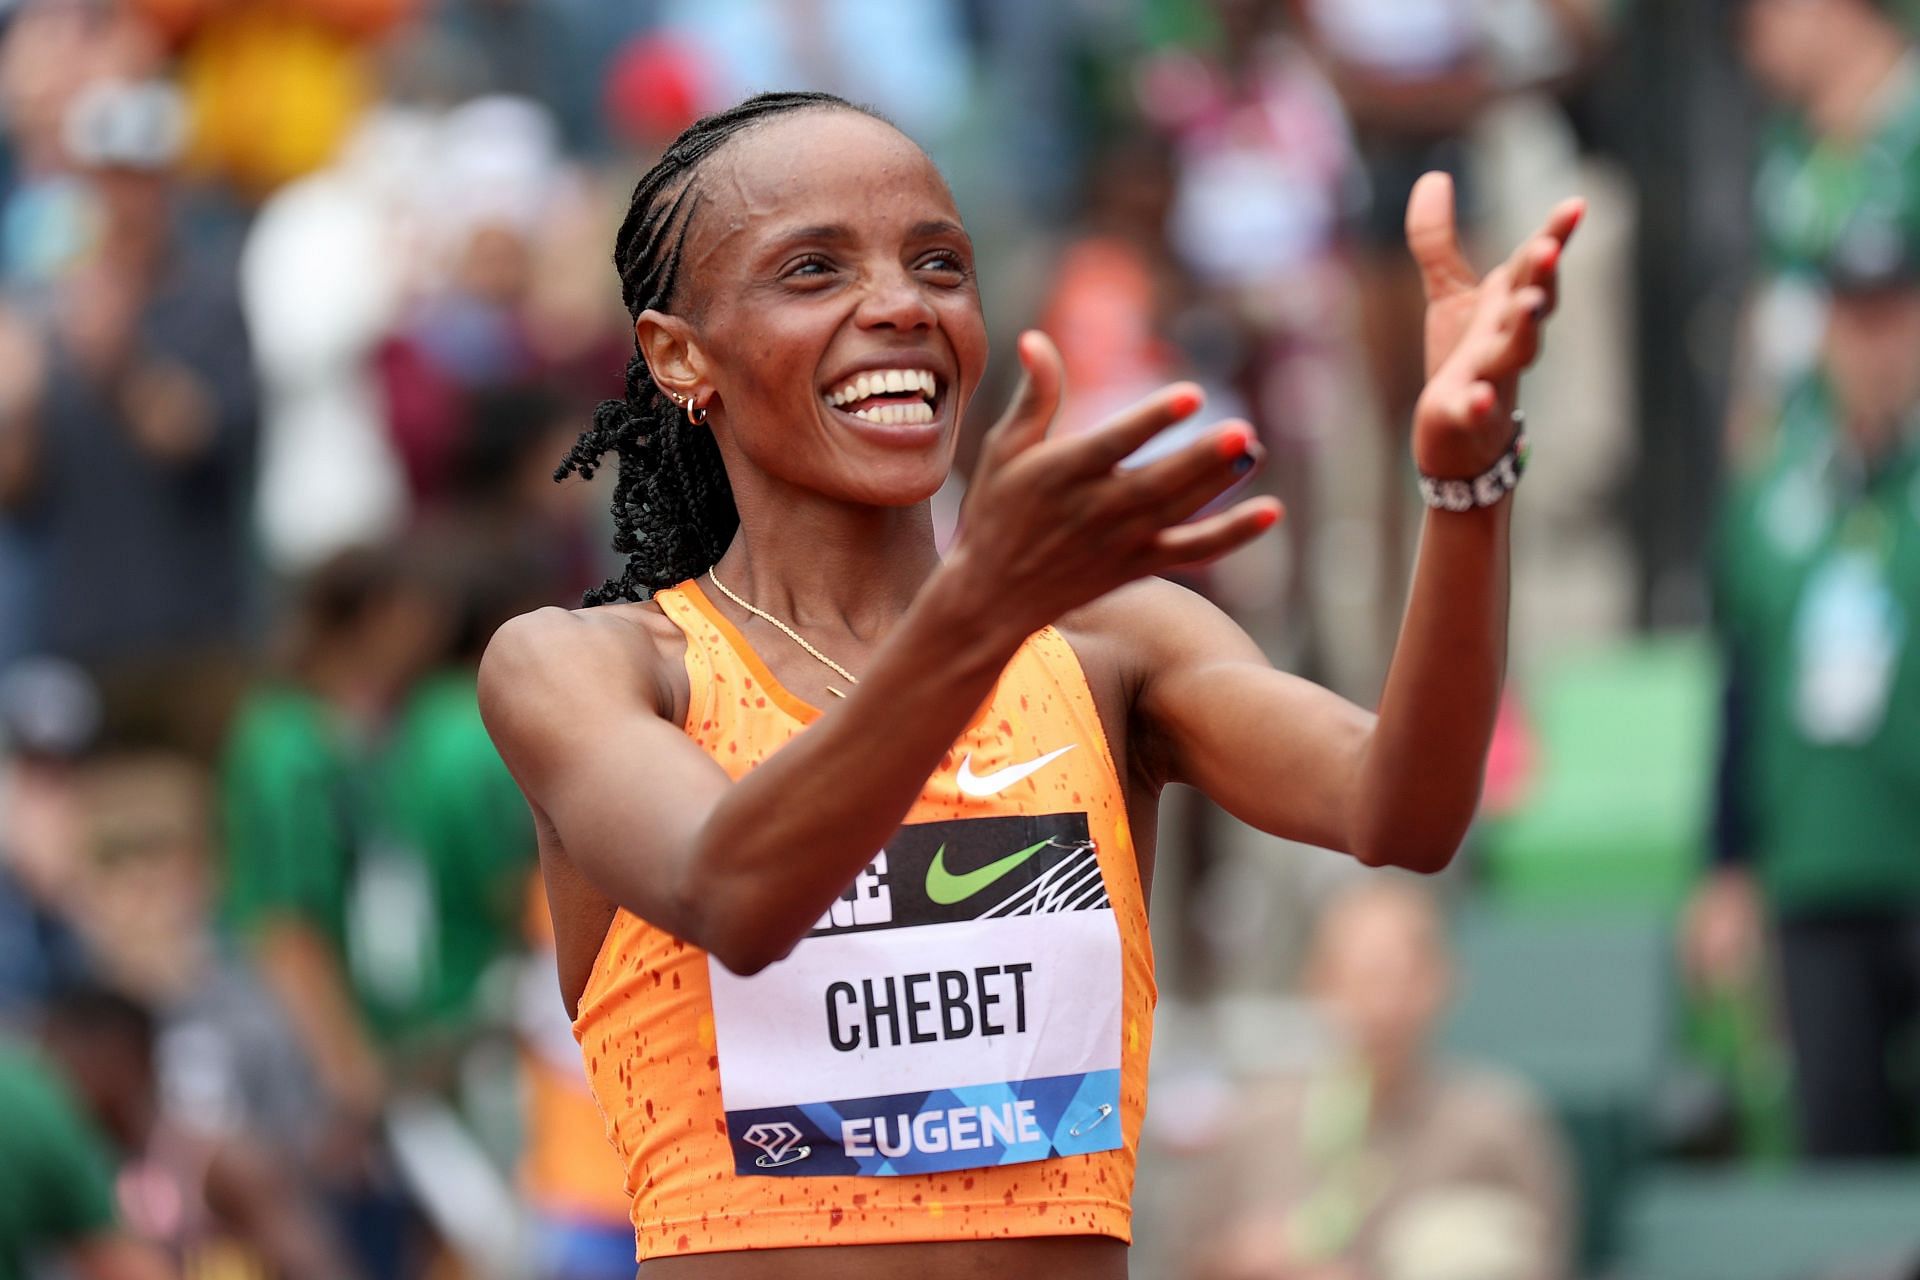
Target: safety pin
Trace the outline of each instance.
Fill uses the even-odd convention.
[[[1069,1131],[1070,1136],[1077,1138],[1089,1133],[1103,1123],[1114,1112],[1114,1107],[1110,1104],[1101,1103],[1091,1123],[1074,1125]]]

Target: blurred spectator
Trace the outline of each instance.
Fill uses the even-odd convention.
[[[511,977],[500,965],[523,951],[524,888],[537,851],[530,812],[481,722],[477,701],[478,660],[494,630],[508,618],[534,607],[523,558],[485,561],[441,561],[441,574],[464,586],[446,655],[411,686],[386,735],[376,763],[380,778],[377,823],[392,856],[418,867],[421,916],[405,926],[420,931],[418,976],[394,1023],[396,1047],[456,1056],[486,1021],[507,1025],[511,1016],[511,983],[488,983]],[[403,922],[384,921],[388,946]]]
[[[609,207],[557,150],[552,122],[541,108],[523,100],[491,96],[439,116],[387,108],[368,118],[336,165],[282,189],[263,207],[242,258],[247,312],[256,333],[268,398],[257,518],[270,564],[283,574],[297,577],[339,550],[393,538],[413,519],[455,500],[475,427],[469,400],[539,382],[592,402],[618,375],[617,354],[632,344],[616,295],[601,278]]]
[[[178,95],[163,82],[101,79],[73,98],[63,118],[63,145],[85,180],[82,194],[96,230],[81,255],[45,285],[43,305],[4,315],[0,434],[0,515],[31,557],[38,647],[87,663],[102,684],[110,732],[211,748],[229,703],[248,602],[248,565],[242,523],[250,488],[256,392],[228,258],[181,236],[172,170],[185,121]]]
[[[1572,1202],[1567,1169],[1552,1122],[1518,1082],[1435,1060],[1430,1043],[1448,1001],[1451,973],[1442,920],[1427,892],[1410,881],[1369,877],[1333,901],[1316,924],[1306,977],[1308,991],[1338,1038],[1340,1050],[1314,1071],[1250,1082],[1233,1108],[1231,1130],[1196,1186],[1188,1229],[1195,1244],[1186,1274],[1206,1280],[1547,1280],[1568,1275]]]
[[[411,851],[395,843],[381,827],[376,759],[380,740],[413,682],[440,649],[444,620],[440,603],[391,552],[343,551],[308,577],[295,606],[282,673],[250,693],[238,714],[224,754],[221,785],[227,867],[226,913],[288,1015],[325,1092],[327,1134],[318,1160],[348,1219],[361,1265],[373,1276],[404,1275],[415,1230],[377,1134],[389,1086],[379,1038],[403,1030],[430,975],[433,907],[428,871]]]
[[[83,1280],[163,1280],[172,1272],[150,1247],[134,1239],[120,1223],[114,1196],[114,1164],[105,1141],[74,1098],[65,1063],[48,1062],[22,1047],[0,1041],[0,1275],[10,1280],[24,1280],[35,1263],[56,1259]]]
[[[41,1034],[49,1059],[61,1069],[86,1111],[121,1154],[116,1193],[130,1229],[143,1240],[164,1247],[184,1274],[205,1275],[224,1266],[257,1267],[290,1280],[327,1280],[352,1274],[336,1253],[314,1208],[291,1178],[288,1162],[272,1158],[241,1135],[203,1133],[181,1123],[161,1105],[155,1062],[156,1026],[149,1012],[136,1002],[106,988],[80,988],[60,993],[48,1006]]]
[[[344,552],[313,573],[302,588],[292,623],[284,674],[255,689],[240,709],[225,752],[221,782],[226,841],[228,920],[253,944],[265,978],[285,1004],[334,1104],[365,1122],[377,1111],[384,1086],[370,1030],[409,1008],[427,974],[426,889],[418,863],[380,842],[374,760],[382,737],[415,680],[438,650],[444,621],[440,606],[392,555],[372,551]]]
[[[105,758],[87,766],[79,781],[88,858],[84,896],[75,915],[102,980],[146,1005],[159,1020],[155,1080],[164,1107],[178,1122],[210,1137],[245,1136],[295,1168],[306,1162],[319,1138],[317,1083],[295,1044],[288,1021],[243,960],[213,929],[214,858],[210,783],[204,769],[183,757],[156,754]]]
[[[1914,1151],[1915,1083],[1899,1071],[1896,1049],[1920,1024],[1920,827],[1920,647],[1914,644],[1914,614],[1920,603],[1920,246],[1914,205],[1888,211],[1869,205],[1857,211],[1823,263],[1830,303],[1820,372],[1785,403],[1770,455],[1735,486],[1724,510],[1717,568],[1718,620],[1729,669],[1715,866],[1689,910],[1684,938],[1689,971],[1708,988],[1740,988],[1757,982],[1763,924],[1770,917],[1778,947],[1804,1151],[1817,1158],[1890,1156]]]
[[[1186,345],[1215,379],[1231,387],[1272,456],[1264,478],[1288,506],[1289,570],[1281,613],[1290,631],[1287,666],[1312,670],[1309,569],[1315,559],[1317,442],[1339,407],[1350,302],[1349,270],[1337,253],[1339,231],[1354,206],[1359,175],[1349,124],[1339,99],[1294,35],[1281,0],[1214,0],[1218,47],[1208,59],[1171,54],[1149,67],[1143,77],[1145,109],[1172,137],[1174,168],[1166,241],[1199,296],[1180,324]],[[1238,603],[1270,611],[1283,602],[1278,583],[1271,598]]]
[[[1302,34],[1344,102],[1354,128],[1365,178],[1364,194],[1350,223],[1360,336],[1371,391],[1386,435],[1379,486],[1381,523],[1380,633],[1393,635],[1408,575],[1412,527],[1405,436],[1425,375],[1422,359],[1425,303],[1419,275],[1406,249],[1403,222],[1413,183],[1426,170],[1445,170],[1455,177],[1457,214],[1464,235],[1470,236],[1475,223],[1477,193],[1469,163],[1468,132],[1498,89],[1474,0],[1291,0],[1300,17]]]
[[[1734,448],[1762,455],[1782,400],[1818,365],[1824,325],[1819,269],[1858,212],[1911,219],[1920,208],[1920,69],[1908,31],[1883,0],[1736,0],[1738,34],[1747,64],[1766,92],[1785,108],[1762,134],[1754,198],[1760,265],[1746,335],[1748,369],[1737,378],[1731,429]]]
[[[530,815],[480,723],[474,684],[478,653],[500,620],[534,606],[527,546],[511,546],[512,506],[485,509],[501,523],[500,537],[462,542],[457,522],[422,535],[411,550],[342,552],[311,575],[301,594],[285,676],[251,694],[238,719],[225,759],[229,919],[250,940],[265,979],[286,1006],[328,1097],[332,1128],[325,1144],[331,1179],[360,1215],[355,1237],[367,1270],[400,1267],[416,1233],[408,1203],[420,1187],[400,1181],[383,1139],[402,1094],[450,1119],[455,1113],[417,1095],[424,1092],[459,1100],[469,1083],[469,1050],[512,1016],[512,976],[502,963],[520,952],[524,886],[535,850]],[[499,449],[511,473],[532,442],[546,444],[552,416],[515,420],[523,440]]]
[[[414,505],[425,506],[445,497],[449,471],[468,425],[464,398],[471,392],[524,382],[538,371],[538,357],[526,310],[534,279],[537,232],[555,201],[563,174],[552,121],[543,109],[525,100],[497,97],[472,101],[449,113],[436,127],[428,190],[420,193],[440,206],[432,246],[445,258],[431,274],[414,281],[416,292],[376,354],[390,440],[403,465]]]
[[[26,1028],[52,991],[90,976],[94,961],[74,922],[84,871],[84,803],[76,763],[92,745],[101,712],[93,686],[77,668],[57,660],[37,658],[0,669],[0,1027]]]

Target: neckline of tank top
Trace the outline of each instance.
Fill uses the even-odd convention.
[[[769,698],[789,715],[805,724],[810,724],[823,714],[822,709],[786,688],[774,675],[763,659],[734,624],[704,591],[695,579],[689,579],[675,588],[716,628],[723,640],[765,689]]]
[[[670,589],[680,592],[697,611],[711,623],[753,676],[767,691],[769,698],[794,718],[809,725],[823,714],[823,710],[785,687],[737,627],[702,589],[696,579],[689,579]],[[1014,653],[1016,658],[1033,643],[1034,636],[1028,636]],[[991,695],[982,708],[992,703]],[[1041,631],[1052,631],[1051,626]]]

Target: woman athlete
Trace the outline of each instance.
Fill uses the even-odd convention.
[[[625,1163],[643,1274],[667,1277],[1123,1277],[1154,995],[1145,913],[1160,789],[1183,781],[1263,831],[1421,872],[1446,866],[1472,818],[1503,672],[1514,393],[1554,298],[1555,266],[1582,208],[1567,202],[1507,262],[1478,279],[1455,243],[1450,187],[1432,175],[1413,194],[1408,238],[1428,284],[1427,383],[1412,430],[1415,462],[1428,477],[1483,480],[1428,517],[1403,632],[1377,716],[1273,668],[1218,609],[1152,575],[1238,548],[1281,516],[1266,496],[1193,518],[1252,468],[1259,448],[1238,421],[1144,467],[1120,464],[1158,431],[1198,411],[1200,391],[1177,383],[1086,435],[1047,439],[1063,387],[1058,354],[1038,332],[1017,342],[1025,383],[986,441],[952,550],[937,555],[930,509],[988,354],[971,248],[944,180],[917,146],[881,119],[824,94],[766,94],[692,126],[638,185],[614,255],[637,334],[626,400],[605,403],[560,473],[620,456],[614,511],[627,568],[576,612],[546,608],[502,627],[482,664],[480,697],[490,732],[536,813],[565,997],[611,1140]]]

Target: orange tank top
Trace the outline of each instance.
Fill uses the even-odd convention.
[[[537,874],[531,877],[524,921],[527,943],[546,962],[530,967],[520,995],[521,1068],[524,1136],[518,1173],[523,1196],[534,1209],[550,1218],[602,1227],[620,1223],[629,1213],[630,1200],[622,1191],[624,1169],[604,1140],[605,1126],[579,1062],[564,1009],[553,998],[553,930],[543,886]]]
[[[729,972],[703,952],[623,910],[616,914],[578,1005],[575,1029],[611,1141],[624,1162],[639,1257],[763,1248],[1064,1235],[1130,1236],[1130,1201],[1143,1113],[1155,991],[1146,912],[1121,788],[1082,669],[1066,641],[1050,627],[1029,637],[1003,671],[993,694],[946,755],[902,825],[787,958],[748,978]],[[692,581],[654,597],[685,636],[690,698],[684,730],[737,780],[820,714],[786,691]]]

